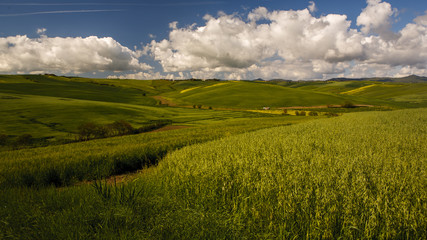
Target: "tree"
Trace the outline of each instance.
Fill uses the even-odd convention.
[[[79,139],[85,141],[83,140],[88,140],[92,138],[95,138],[97,130],[99,127],[100,126],[92,122],[88,122],[80,125],[78,128]]]
[[[8,140],[8,136],[5,134],[0,134],[0,145],[6,145]]]
[[[31,134],[23,134],[19,136],[16,140],[16,144],[19,145],[30,145],[32,143],[33,139],[33,138]]]
[[[356,107],[353,103],[349,102],[346,102],[342,105],[340,106],[343,108],[355,108]]]
[[[116,131],[117,135],[121,135],[120,136],[133,133],[134,129],[129,122],[128,122],[124,120],[119,120],[117,121],[116,121],[111,125],[114,131]]]

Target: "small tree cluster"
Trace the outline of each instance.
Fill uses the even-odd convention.
[[[33,138],[31,134],[23,134],[21,135],[17,138],[15,143],[17,144],[15,145],[29,145],[33,142]]]
[[[340,106],[343,108],[355,108],[356,107],[353,103],[349,102],[347,102],[343,104]]]
[[[298,116],[306,116],[306,112],[304,111],[295,111],[295,115]]]
[[[308,115],[311,116],[318,116],[318,113],[314,111],[310,111]]]
[[[133,128],[130,123],[124,120],[119,120],[109,124],[103,125],[90,122],[85,123],[81,124],[78,128],[78,140],[83,141],[93,139],[103,138],[117,136],[121,136],[151,131],[162,127],[170,124],[173,122],[170,120],[155,120],[151,121],[147,124],[137,129]]]
[[[0,134],[0,145],[7,145],[8,141],[8,136],[5,134]]]
[[[113,124],[102,125],[91,122],[81,124],[78,128],[79,140],[83,141],[91,139],[103,138],[108,137],[117,136],[121,136],[131,134],[136,130],[125,120],[120,120],[112,123]]]
[[[325,114],[327,117],[334,117],[339,116],[337,113],[329,112]]]

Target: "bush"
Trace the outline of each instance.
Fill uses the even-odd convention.
[[[343,108],[355,108],[356,107],[353,103],[349,102],[347,102],[343,104],[340,106]]]
[[[295,111],[295,115],[298,116],[306,116],[306,112],[304,111]]]
[[[167,125],[171,124],[173,122],[170,120],[156,120],[152,121],[148,124],[139,128],[135,131],[135,133],[139,133],[151,131],[157,129],[158,129]]]
[[[110,125],[112,130],[113,130],[115,134],[112,135],[121,135],[119,136],[130,134],[134,132],[134,128],[132,127],[130,123],[124,120],[119,120]]]
[[[325,114],[326,116],[330,117],[334,117],[339,116],[337,113],[329,112]]]
[[[308,115],[311,116],[318,116],[318,113],[314,111],[310,111]]]
[[[0,145],[7,145],[8,140],[8,136],[5,134],[0,134]]]
[[[79,140],[84,141],[84,140],[88,140],[94,138],[98,135],[97,132],[99,127],[100,127],[99,125],[92,122],[82,123],[78,128]]]
[[[23,134],[17,138],[15,143],[17,144],[15,145],[29,145],[33,142],[33,138],[32,135],[28,134]]]

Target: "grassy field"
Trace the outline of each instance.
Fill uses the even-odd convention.
[[[178,92],[172,92],[165,95],[182,104],[201,104],[205,106],[221,107],[240,108],[252,109],[254,108],[258,109],[266,106],[273,107],[303,106],[324,105],[329,104],[344,103],[346,100],[346,96],[336,96],[334,95],[284,87],[275,85],[259,83],[245,82],[234,82],[218,83],[214,85],[199,87]]]
[[[68,185],[85,180],[98,179],[134,171],[155,164],[168,153],[184,146],[216,139],[223,137],[264,128],[292,124],[309,120],[311,118],[305,117],[285,116],[279,117],[244,119],[235,119],[226,121],[222,123],[211,124],[201,127],[194,127],[170,131],[157,132],[95,140],[90,141],[39,148],[0,152],[0,186],[8,187],[23,186],[33,186],[37,187],[53,185],[60,186]]]
[[[47,75],[0,75],[0,239],[427,239],[427,231],[427,85],[424,78],[381,79],[314,81],[211,81],[189,80],[181,81],[153,80],[149,81],[96,79]],[[168,130],[62,144],[68,140],[75,140],[78,127],[83,123],[109,124],[119,120],[127,120],[135,129],[157,120],[169,123]],[[30,144],[17,147],[13,144],[27,134],[36,139],[45,139],[44,146]]]
[[[69,188],[0,188],[0,218],[0,237],[7,239],[225,239],[415,239],[425,239],[427,235],[427,161],[426,134],[427,110],[420,109],[385,112],[353,113],[336,118],[326,119],[246,133],[183,148],[167,155],[156,168],[147,169],[133,181],[126,184],[110,185],[101,181]]]

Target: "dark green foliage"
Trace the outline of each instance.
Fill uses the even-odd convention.
[[[98,138],[105,133],[105,129],[101,126],[92,122],[82,123],[78,128],[79,141],[80,140],[82,141],[91,139]]]
[[[295,115],[298,116],[306,116],[306,112],[304,111],[295,111]]]
[[[109,135],[112,136],[121,136],[130,134],[134,132],[134,128],[132,127],[130,123],[124,120],[118,120],[120,121],[116,121],[110,125],[109,126],[110,131]]]
[[[310,111],[308,115],[311,116],[318,116],[318,113],[314,111]]]
[[[158,129],[165,126],[172,124],[172,121],[170,120],[155,120],[133,131],[136,133],[140,133],[147,132]]]
[[[339,116],[339,114],[332,112],[327,112],[325,115],[328,117],[334,117]]]
[[[6,134],[0,134],[0,145],[7,145],[8,141],[8,137],[9,138]]]
[[[33,138],[31,134],[23,134],[21,135],[16,139],[15,144],[16,145],[18,146],[29,145],[33,142]]]
[[[356,107],[353,103],[349,102],[347,102],[343,104],[340,106],[343,108],[355,108]]]
[[[130,123],[124,120],[119,120],[112,123],[113,124],[102,125],[91,122],[84,123],[79,126],[78,129],[79,140],[82,141],[93,139],[96,139],[117,136],[122,136],[136,133],[140,133],[132,127]]]

